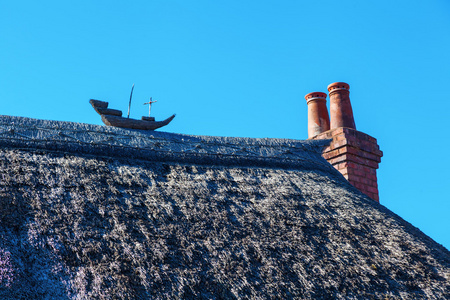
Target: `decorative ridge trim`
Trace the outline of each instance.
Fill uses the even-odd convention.
[[[322,149],[330,144],[328,140],[312,141],[303,141],[283,139],[263,139],[193,136],[160,132],[148,132],[136,130],[130,130],[78,123],[40,120],[18,117],[0,116],[0,146],[12,148],[76,153],[116,157],[128,157],[136,159],[219,165],[262,166],[294,169],[299,168],[334,170],[321,156]]]

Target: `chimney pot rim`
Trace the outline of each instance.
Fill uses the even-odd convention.
[[[348,84],[344,82],[335,82],[328,85],[327,90],[330,92],[334,90],[340,89],[341,90],[349,90],[350,87],[349,84]]]
[[[313,99],[324,98],[326,101],[327,94],[322,92],[312,92],[305,95],[305,100],[307,100],[307,102],[308,102]]]
[[[317,101],[321,101],[326,102],[326,99],[322,97],[312,97],[314,98],[310,98],[306,100],[307,102],[308,105],[310,102]]]

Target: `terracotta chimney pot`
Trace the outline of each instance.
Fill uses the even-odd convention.
[[[331,129],[339,128],[340,127],[344,127],[356,129],[353,114],[352,107],[350,102],[349,91],[349,84],[342,82],[336,82],[329,85],[327,89],[329,93],[330,99],[330,125]]]
[[[307,102],[308,108],[308,138],[311,138],[317,135],[330,129],[330,122],[328,112],[326,105],[326,100],[327,94],[320,92],[313,92],[306,95],[305,98]]]

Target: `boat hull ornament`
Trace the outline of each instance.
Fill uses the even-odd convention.
[[[110,126],[124,128],[144,130],[154,130],[160,128],[169,124],[174,118],[175,114],[166,119],[161,121],[157,121],[152,117],[144,117],[140,120],[130,118],[126,118],[122,117],[122,111],[108,108],[108,102],[97,100],[91,99],[89,102],[97,113],[101,116],[102,121],[105,125]]]

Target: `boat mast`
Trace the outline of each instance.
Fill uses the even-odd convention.
[[[129,118],[130,112],[131,103],[132,97],[134,86],[135,84],[133,83],[131,91],[129,103],[128,110],[127,118]]]
[[[158,100],[152,101],[152,97],[150,97],[150,101],[146,103],[143,104],[146,105],[148,104],[149,106],[149,116],[150,118],[151,111],[151,107],[152,103],[158,102],[156,101]]]

